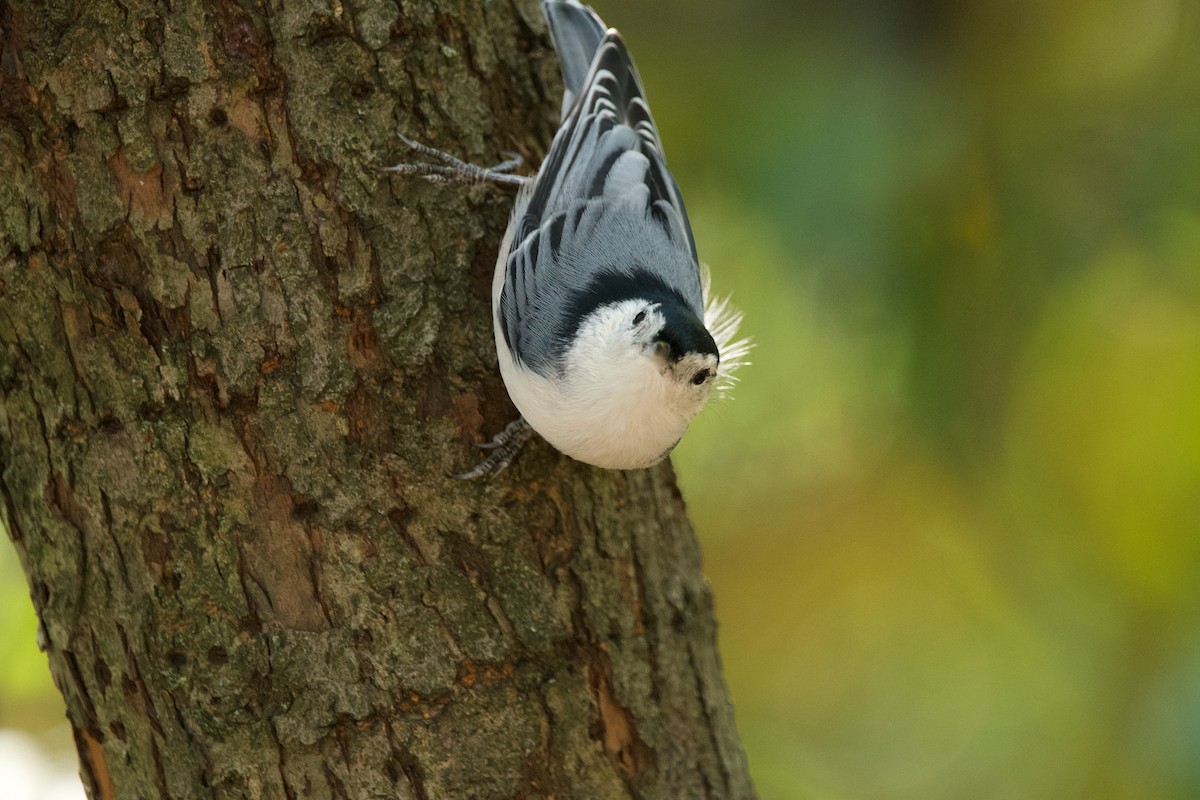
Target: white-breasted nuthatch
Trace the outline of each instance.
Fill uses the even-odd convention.
[[[412,148],[445,164],[403,164],[388,169],[437,181],[492,181],[520,186],[494,273],[492,298],[494,333],[501,375],[521,417],[486,446],[496,451],[464,478],[503,470],[533,430],[569,457],[607,469],[649,468],[666,457],[713,394],[727,389],[748,348],[747,340],[733,341],[742,316],[724,301],[712,301],[677,184],[666,167],[662,145],[637,72],[621,36],[579,0],[542,0],[564,79],[562,122],[544,161],[532,180],[509,174],[513,161],[488,169],[467,164],[432,148],[404,139]]]

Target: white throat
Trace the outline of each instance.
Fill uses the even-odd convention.
[[[713,357],[693,354],[671,362],[653,354],[654,319],[636,329],[628,322],[642,301],[628,301],[595,311],[584,320],[565,359],[562,374],[551,381],[513,363],[508,353],[501,354],[501,369],[512,399],[531,426],[556,448],[577,459],[603,468],[634,469],[651,466],[664,458],[684,434],[690,422],[707,401],[710,386],[693,386],[689,379],[703,366],[717,367]]]

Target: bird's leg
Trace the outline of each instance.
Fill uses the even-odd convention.
[[[477,444],[482,449],[494,451],[470,471],[453,476],[459,480],[468,480],[478,478],[486,475],[493,478],[505,469],[512,461],[522,446],[533,435],[533,428],[520,416],[507,426],[489,442]]]
[[[384,171],[417,176],[431,182],[472,184],[493,183],[504,185],[523,186],[530,182],[533,178],[509,174],[523,163],[522,157],[515,153],[504,153],[506,160],[492,167],[483,167],[463,161],[448,153],[408,138],[402,134],[397,135],[413,151],[441,162],[440,164],[427,162],[403,163],[383,168]]]

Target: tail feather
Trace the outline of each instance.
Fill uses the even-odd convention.
[[[564,85],[562,112],[564,118],[583,86],[594,56],[606,32],[606,26],[590,7],[576,0],[542,0],[542,10],[548,21],[553,41],[559,58]]]

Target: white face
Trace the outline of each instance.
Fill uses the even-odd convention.
[[[655,302],[631,300],[599,308],[583,321],[567,353],[560,376],[547,379],[512,367],[505,377],[510,395],[531,426],[557,449],[581,461],[607,468],[634,469],[651,466],[665,457],[684,434],[691,420],[706,404],[717,380],[718,358],[714,353],[675,353],[668,341],[697,341],[696,330],[682,335],[664,329],[667,316]]]
[[[659,304],[642,300],[628,300],[599,309],[590,316],[581,328],[570,358],[570,380],[579,396],[624,417],[652,415],[671,420],[679,434],[667,444],[673,445],[691,420],[706,404],[716,382],[719,358],[708,352],[677,352],[679,338],[664,330],[667,320]]]
[[[618,307],[628,321],[633,347],[654,365],[657,370],[686,401],[688,405],[696,404],[695,413],[705,404],[712,389],[718,372],[719,359],[710,353],[674,353],[672,346],[660,336],[666,321],[657,303],[644,303],[629,300]]]

